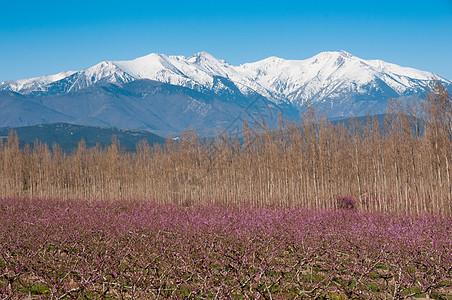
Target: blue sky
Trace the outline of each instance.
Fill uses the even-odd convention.
[[[345,50],[363,59],[381,59],[389,62],[433,72],[452,80],[452,0],[403,1],[321,1],[208,1],[86,1],[18,1],[6,0],[1,3],[0,30],[0,81],[20,79],[56,73],[67,70],[80,70],[91,66],[103,60],[128,60],[154,52],[190,56],[196,52],[205,51],[234,65],[255,61],[271,56],[276,56],[288,59],[305,59],[323,51]]]

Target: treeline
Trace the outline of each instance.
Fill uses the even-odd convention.
[[[452,216],[452,186],[451,182],[452,146],[452,120],[451,99],[446,89],[437,82],[423,99],[407,105],[397,100],[392,101],[383,124],[370,116],[366,122],[351,121],[346,124],[333,124],[312,110],[304,114],[299,122],[280,121],[277,128],[270,130],[264,126],[251,128],[244,124],[243,140],[221,135],[212,140],[202,140],[192,131],[185,132],[178,141],[169,140],[165,145],[151,147],[144,141],[137,144],[137,152],[125,152],[116,140],[107,148],[87,148],[82,140],[73,154],[65,154],[56,144],[50,150],[47,145],[35,144],[32,150],[19,148],[17,136],[11,132],[6,143],[0,144],[0,197],[28,197],[70,199],[134,199],[186,205],[218,204],[228,206],[247,205],[321,208],[342,206],[341,197],[346,196],[353,200],[352,207],[362,210],[418,213],[431,212]]]

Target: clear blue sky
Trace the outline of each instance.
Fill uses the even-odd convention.
[[[67,1],[21,1],[5,0],[0,6],[0,81],[32,77],[56,73],[66,70],[80,70],[91,66],[103,60],[128,60],[154,52],[189,56],[197,52],[205,51],[234,65],[255,61],[271,56],[276,56],[288,59],[305,59],[323,51],[345,50],[363,59],[380,59],[397,64],[434,72],[452,80],[452,0],[408,1],[388,0],[374,1],[267,1],[168,1],[164,0],[154,1],[95,1],[91,0]]]

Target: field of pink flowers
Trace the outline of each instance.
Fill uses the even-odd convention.
[[[452,220],[446,217],[427,215],[422,216],[394,215],[379,213],[364,213],[346,209],[332,210],[320,210],[269,208],[241,208],[161,206],[140,202],[108,202],[13,199],[0,199],[0,299],[71,299],[75,298],[104,299],[213,298],[220,299],[293,299],[297,298],[342,299],[401,299],[413,297],[428,297],[438,299],[451,299],[452,247]]]

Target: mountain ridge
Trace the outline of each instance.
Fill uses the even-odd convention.
[[[4,127],[0,128],[0,140],[5,140],[11,130],[16,133],[20,142],[21,147],[25,147],[27,143],[32,149],[36,140],[52,149],[54,143],[60,146],[64,152],[69,153],[77,149],[79,142],[83,139],[87,147],[94,147],[98,145],[103,148],[109,146],[112,142],[114,136],[123,148],[129,151],[135,151],[137,143],[144,140],[152,147],[155,144],[164,145],[165,139],[159,136],[149,132],[140,130],[136,130],[108,127],[109,128],[69,124],[65,123],[53,123],[51,124],[39,124],[31,126],[17,127]]]
[[[54,122],[66,122],[84,125],[122,127],[152,131],[161,135],[175,134],[190,127],[210,135],[228,128],[238,119],[250,122],[262,120],[274,124],[279,112],[287,119],[298,119],[300,114],[312,105],[330,118],[335,118],[383,113],[390,98],[408,97],[419,97],[428,90],[433,79],[438,80],[452,90],[452,82],[435,74],[377,60],[364,60],[344,51],[326,51],[304,60],[288,60],[274,56],[255,62],[234,66],[205,52],[197,53],[189,57],[153,53],[128,61],[105,61],[83,70],[63,72],[53,75],[0,83],[0,106],[3,110],[0,114],[0,126],[20,126]],[[139,88],[147,91],[143,93],[136,93]],[[5,94],[7,90],[14,94]]]
[[[265,91],[276,92],[282,80],[286,80],[291,86],[301,86],[306,83],[318,80],[331,80],[338,77],[356,80],[360,83],[368,83],[372,76],[379,75],[392,83],[399,93],[403,91],[403,87],[409,88],[411,86],[407,78],[420,81],[429,81],[434,77],[446,83],[451,82],[432,73],[385,62],[381,60],[367,60],[361,59],[345,51],[326,51],[304,60],[288,60],[274,56],[255,62],[234,66],[216,58],[206,52],[201,52],[189,57],[152,53],[129,61],[104,61],[81,71],[70,71],[35,78],[12,81],[7,81],[0,83],[0,90],[9,90],[24,94],[35,91],[35,86],[29,83],[46,85],[73,77],[77,77],[79,86],[72,85],[65,92],[84,88],[99,82],[122,83],[140,79],[149,79],[180,86],[194,88],[198,85],[208,88],[212,87],[213,77],[218,76],[228,78],[237,84],[245,86],[265,96]],[[283,91],[279,97],[287,96],[287,91]],[[80,78],[91,79],[83,84]]]

